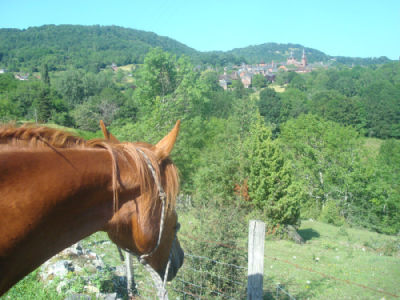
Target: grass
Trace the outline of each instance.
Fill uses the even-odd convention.
[[[53,285],[47,286],[45,287],[44,283],[39,280],[39,274],[38,276],[39,268],[29,274],[24,278],[16,285],[0,298],[0,299],[4,300],[8,299],[17,300],[27,300],[31,299],[44,300],[50,300],[64,299],[63,295],[59,295],[56,291],[56,287]]]
[[[364,140],[363,146],[364,148],[367,152],[366,154],[367,158],[371,158],[375,159],[379,152],[381,145],[383,142],[383,140],[376,138],[363,138]]]
[[[307,241],[303,246],[287,240],[278,240],[270,236],[266,236],[264,268],[264,299],[289,299],[281,290],[277,297],[277,284],[296,299],[394,299],[400,295],[400,238],[376,233],[361,229],[345,227],[338,227],[315,221],[303,221],[298,233]],[[207,221],[196,219],[191,213],[180,215],[180,220],[182,224],[182,235],[194,235],[194,228],[198,228],[199,224]],[[242,249],[246,249],[246,237],[247,228],[243,228],[244,233],[236,244]],[[181,244],[185,250],[186,238],[181,238]],[[212,231],[208,240],[212,240]],[[200,253],[190,253],[197,255],[203,255]]]
[[[393,299],[395,295],[400,296],[400,259],[399,252],[400,238],[387,236],[363,230],[333,226],[318,222],[304,221],[299,231],[307,243],[303,245],[298,245],[289,241],[279,240],[266,240],[265,253],[267,257],[265,263],[266,286],[270,287],[279,282],[294,298],[323,299]]]
[[[136,66],[133,64],[127,64],[129,65],[120,66],[117,68],[122,70],[128,72],[129,72]]]
[[[273,84],[269,86],[271,88],[275,90],[275,92],[280,93],[284,92],[285,91],[285,87],[280,86],[282,85]]]

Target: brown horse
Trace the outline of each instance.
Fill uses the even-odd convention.
[[[179,133],[179,120],[172,131],[154,146],[146,143],[122,143],[109,133],[101,121],[105,140],[85,140],[65,132],[44,127],[0,127],[0,295],[49,258],[65,248],[97,231],[106,231],[113,242],[138,256],[162,277],[168,270],[168,280],[172,280],[183,263],[183,252],[176,237],[178,224],[175,209],[175,199],[178,192],[178,179],[177,170],[168,157]]]

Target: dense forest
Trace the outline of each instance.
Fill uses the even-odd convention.
[[[37,72],[42,64],[47,64],[50,71],[65,70],[70,66],[96,72],[113,63],[120,65],[143,63],[146,54],[152,47],[160,47],[165,51],[173,53],[179,56],[184,55],[190,58],[192,64],[196,66],[225,66],[232,64],[269,62],[273,61],[278,62],[285,61],[292,50],[295,58],[300,58],[302,51],[306,50],[309,62],[319,62],[350,65],[354,64],[359,65],[379,64],[389,62],[388,58],[384,57],[378,58],[363,58],[335,57],[325,54],[320,51],[295,44],[282,44],[270,43],[223,52],[219,51],[205,52],[200,52],[170,38],[159,36],[154,33],[114,26],[45,25],[40,27],[32,27],[23,30],[15,29],[0,29],[0,68],[5,68],[12,72],[22,71],[27,72]]]
[[[269,229],[275,229],[282,225],[298,225],[301,219],[311,218],[338,225],[361,226],[378,232],[397,234],[400,230],[400,66],[397,62],[378,65],[322,69],[306,74],[291,72],[278,73],[275,83],[246,89],[237,80],[227,92],[218,85],[218,73],[212,70],[198,70],[187,56],[174,55],[155,47],[144,56],[143,63],[128,69],[91,71],[73,64],[58,72],[48,66],[56,56],[45,55],[37,72],[25,81],[16,80],[11,72],[0,74],[0,119],[2,123],[17,122],[40,122],[76,128],[87,138],[96,137],[100,118],[120,140],[155,142],[169,130],[178,118],[182,121],[181,133],[172,158],[179,167],[182,186],[181,193],[192,197],[191,205],[198,208],[213,207],[223,211],[239,211],[265,219]]]

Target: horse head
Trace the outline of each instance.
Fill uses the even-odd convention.
[[[178,191],[178,178],[177,171],[169,157],[178,135],[180,122],[178,121],[173,129],[155,145],[143,143],[120,143],[107,129],[101,121],[100,125],[107,141],[112,144],[122,144],[122,149],[130,153],[128,160],[135,161],[128,166],[134,166],[135,170],[126,170],[127,166],[119,163],[118,167],[120,172],[120,182],[118,191],[120,204],[105,229],[111,240],[121,248],[137,256],[143,264],[148,264],[163,279],[166,271],[168,272],[167,281],[172,280],[183,263],[184,253],[180,245],[177,235],[179,228],[178,218],[175,209],[175,201]]]

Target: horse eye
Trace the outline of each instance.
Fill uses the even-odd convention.
[[[181,226],[179,222],[178,222],[175,227],[175,231],[178,232],[179,231]]]

